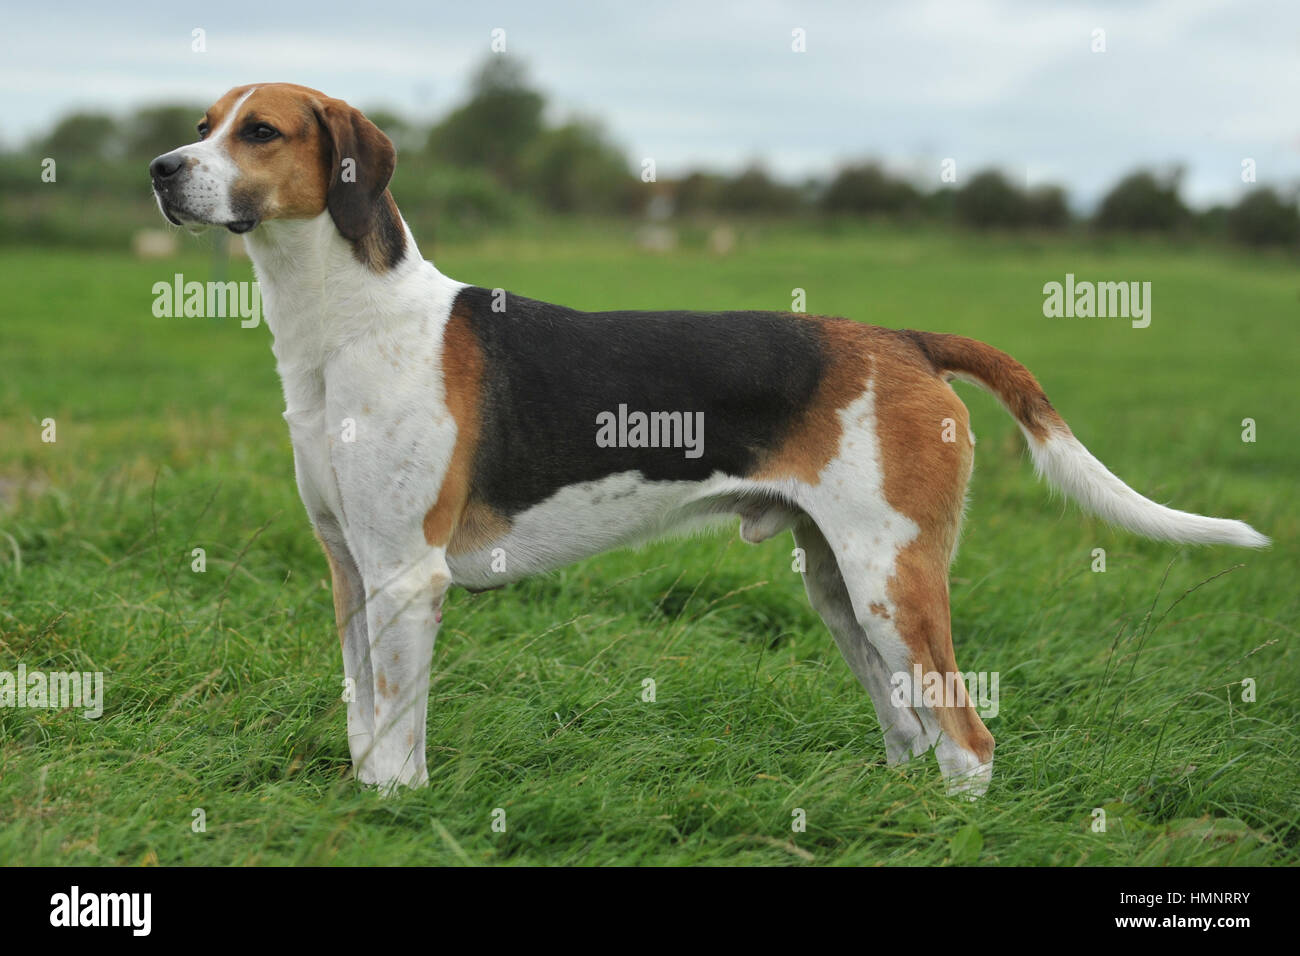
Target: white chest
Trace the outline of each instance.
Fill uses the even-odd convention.
[[[371,538],[392,539],[420,534],[422,517],[435,500],[456,440],[455,422],[446,409],[442,370],[442,339],[451,306],[462,285],[444,277],[430,264],[413,254],[392,272],[377,277],[354,260],[347,245],[339,242],[327,220],[298,225],[288,239],[273,232],[250,246],[263,289],[267,323],[275,337],[273,349],[282,383],[299,490],[309,515],[320,530],[327,525],[340,528],[349,542]]]

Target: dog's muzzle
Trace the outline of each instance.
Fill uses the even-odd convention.
[[[150,162],[149,169],[154,193],[158,199],[160,208],[166,218],[176,226],[183,223],[174,209],[174,194],[180,178],[179,174],[185,167],[184,158],[175,151],[158,156]]]
[[[168,221],[177,226],[198,223],[223,226],[234,233],[241,234],[247,232],[257,225],[257,219],[243,219],[224,222],[215,222],[195,216],[185,209],[180,194],[181,186],[185,179],[184,171],[191,165],[179,151],[173,151],[154,158],[149,165],[152,186],[161,211]]]

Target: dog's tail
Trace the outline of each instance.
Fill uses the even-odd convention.
[[[1153,539],[1202,544],[1218,543],[1257,548],[1269,545],[1269,539],[1241,521],[1208,517],[1171,509],[1147,499],[1121,481],[1084,447],[1049,401],[1033,375],[1012,357],[982,342],[957,335],[908,332],[938,373],[970,382],[994,395],[1017,421],[1026,439],[1038,473],[1089,511],[1114,524]]]

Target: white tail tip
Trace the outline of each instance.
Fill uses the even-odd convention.
[[[1041,441],[1025,433],[1037,471],[1051,483],[1077,502],[1086,510],[1109,522],[1152,539],[1198,544],[1225,544],[1250,548],[1262,548],[1270,545],[1271,540],[1242,521],[1209,517],[1168,508],[1142,496],[1114,475],[1067,430],[1056,433]]]

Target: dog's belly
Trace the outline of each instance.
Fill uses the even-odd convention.
[[[674,532],[680,533],[727,521],[738,511],[735,502],[747,495],[780,493],[776,487],[717,474],[704,481],[648,481],[638,472],[624,472],[598,480],[566,486],[546,500],[514,515],[507,533],[472,550],[447,555],[454,584],[476,590],[494,588],[610,550],[637,544]]]

